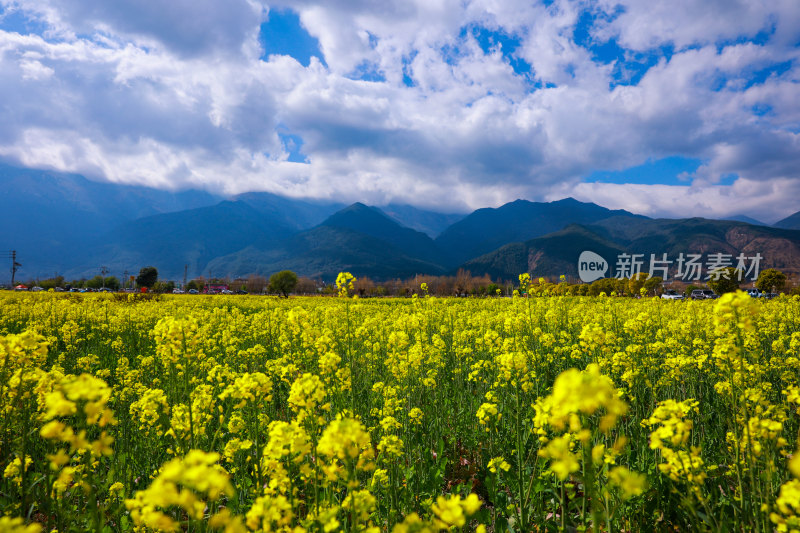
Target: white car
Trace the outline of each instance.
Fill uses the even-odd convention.
[[[765,297],[765,296],[759,289],[755,288],[750,288],[752,289],[747,289],[746,293],[750,296],[754,298],[758,298]]]
[[[680,293],[673,289],[669,289],[663,292],[660,298],[671,300],[684,300],[684,294]]]

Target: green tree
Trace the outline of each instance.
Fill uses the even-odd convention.
[[[40,286],[45,289],[53,289],[56,287],[62,287],[66,284],[63,276],[55,276],[57,277],[40,280],[39,285]]]
[[[615,279],[614,280],[614,286],[613,290],[618,296],[622,296],[628,293],[629,289],[628,280],[624,278]]]
[[[655,291],[663,282],[663,278],[659,276],[652,276],[647,279],[644,283],[644,287],[648,294],[656,295]]]
[[[612,292],[615,292],[615,289],[617,280],[614,278],[601,278],[592,282],[588,291],[588,294],[592,296],[598,296],[602,291],[608,296],[610,296]]]
[[[787,280],[787,276],[779,270],[773,269],[767,269],[760,272],[760,273],[755,284],[758,289],[767,293],[781,291],[785,286]]]
[[[118,291],[121,285],[118,278],[114,276],[109,276],[105,278],[105,287],[114,291]]]
[[[648,274],[644,272],[637,273],[639,274],[631,276],[628,282],[628,289],[631,295],[636,296],[640,295],[640,289],[645,286],[645,283],[648,278]]]
[[[93,289],[100,289],[103,285],[103,277],[99,275],[96,276],[86,281],[86,287]]]
[[[689,284],[685,289],[684,293],[687,298],[689,297],[694,290],[702,289],[704,287],[698,286],[700,285]]]
[[[185,288],[186,291],[194,289],[199,291],[202,287],[196,280],[192,280],[187,283],[187,284]]]
[[[715,293],[720,295],[728,292],[732,292],[738,290],[742,279],[742,272],[732,267],[725,267],[717,269],[712,272],[707,284]]]
[[[152,288],[158,279],[158,272],[156,268],[152,266],[148,266],[140,269],[139,274],[136,279],[136,283],[138,287],[143,287]]]
[[[270,292],[282,294],[287,299],[289,294],[293,291],[298,282],[298,277],[293,271],[285,270],[276,273],[271,276],[269,280],[269,290]]]
[[[158,281],[153,284],[152,288],[154,292],[159,293],[171,293],[175,287],[175,283],[172,281]]]

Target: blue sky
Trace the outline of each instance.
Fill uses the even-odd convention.
[[[229,0],[119,1],[0,0],[0,162],[80,173],[96,179],[169,188],[202,188],[230,194],[258,189],[291,196],[375,203],[407,203],[443,211],[462,211],[523,198],[549,201],[567,196],[655,216],[728,216],[745,214],[771,222],[800,209],[800,27],[800,3],[794,0],[759,3],[746,0],[550,0],[544,1],[412,0],[371,3],[342,0]]]
[[[308,67],[312,56],[324,63],[324,56],[320,49],[318,40],[309,34],[303,27],[297,12],[290,9],[277,9],[269,13],[267,20],[260,25],[259,42],[263,48],[260,60],[269,61],[269,55],[287,55],[297,60],[302,65]]]

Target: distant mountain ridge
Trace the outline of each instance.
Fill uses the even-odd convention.
[[[185,265],[190,276],[196,276],[206,271],[208,263],[219,256],[232,253],[252,245],[264,247],[276,245],[295,233],[297,229],[281,217],[265,215],[246,203],[238,201],[223,201],[216,205],[140,218],[122,224],[109,233],[100,237],[75,267],[67,271],[68,277],[87,276],[100,264],[107,266],[115,273],[122,270],[137,271],[136,265],[151,265],[156,267],[165,279],[182,279]]]
[[[261,192],[251,192],[235,196],[230,200],[248,205],[269,219],[283,226],[299,231],[318,225],[328,217],[347,206],[340,203],[316,202],[285,198],[271,193]]]
[[[378,206],[386,215],[403,225],[415,230],[426,234],[434,239],[451,225],[465,218],[468,214],[462,214],[440,213],[431,211],[427,211],[413,206],[394,204],[390,204],[383,206]]]
[[[0,250],[17,250],[22,267],[18,280],[62,274],[69,279],[98,275],[100,266],[110,267],[111,274],[136,273],[142,266],[155,265],[163,279],[182,280],[185,267],[188,277],[236,277],[258,274],[267,276],[281,269],[330,280],[342,269],[380,280],[424,274],[448,274],[465,267],[477,275],[485,273],[501,279],[513,279],[526,270],[538,276],[574,273],[577,257],[584,248],[611,255],[625,252],[674,254],[689,249],[707,252],[769,254],[771,264],[788,272],[800,271],[800,212],[778,223],[789,230],[752,224],[759,221],[740,216],[745,221],[693,219],[654,219],[569,198],[552,202],[515,201],[496,208],[483,208],[468,214],[439,213],[405,205],[391,204],[382,207],[290,198],[263,192],[245,193],[226,199],[201,191],[168,192],[153,189],[94,182],[78,175],[17,168],[0,164],[0,184],[7,193],[0,197],[0,219],[9,230],[0,235]]]
[[[460,264],[470,259],[484,254],[511,242],[522,242],[560,230],[569,224],[578,223],[589,223],[613,216],[622,216],[638,218],[647,218],[621,210],[611,210],[594,204],[581,202],[571,198],[547,203],[518,200],[506,204],[498,208],[487,208],[479,209],[448,228],[436,239],[437,243],[451,259],[451,264]]]
[[[723,220],[728,220],[740,222],[744,222],[749,224],[761,226],[769,226],[769,224],[764,223],[751,217],[744,215],[738,214],[740,215],[735,215],[723,218]]]
[[[800,230],[800,211],[799,211],[775,223],[774,226],[775,227],[783,229],[787,229]]]
[[[95,182],[79,175],[20,168],[0,163],[0,226],[6,229],[0,233],[0,250],[16,250],[24,267],[19,274],[23,276],[51,276],[75,266],[77,259],[91,251],[98,239],[122,223],[142,217],[208,206],[218,203],[222,198],[203,191],[170,192],[144,187]]]
[[[208,272],[223,272],[229,275],[243,271],[265,275],[284,269],[292,270],[306,276],[329,278],[344,270],[358,272],[362,275],[380,279],[412,276],[416,274],[442,274],[445,270],[440,264],[440,255],[432,239],[425,234],[403,226],[390,218],[378,208],[355,203],[333,214],[316,227],[294,234],[277,247],[264,247],[252,246],[226,257],[220,257],[209,264]]]
[[[434,264],[443,264],[445,259],[433,240],[426,234],[404,226],[387,215],[380,209],[376,207],[369,207],[361,203],[356,203],[332,215],[321,224],[330,227],[350,229],[386,241],[405,253]]]

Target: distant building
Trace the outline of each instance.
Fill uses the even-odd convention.
[[[218,294],[224,291],[228,291],[229,289],[227,284],[209,284],[204,287],[203,294]]]

